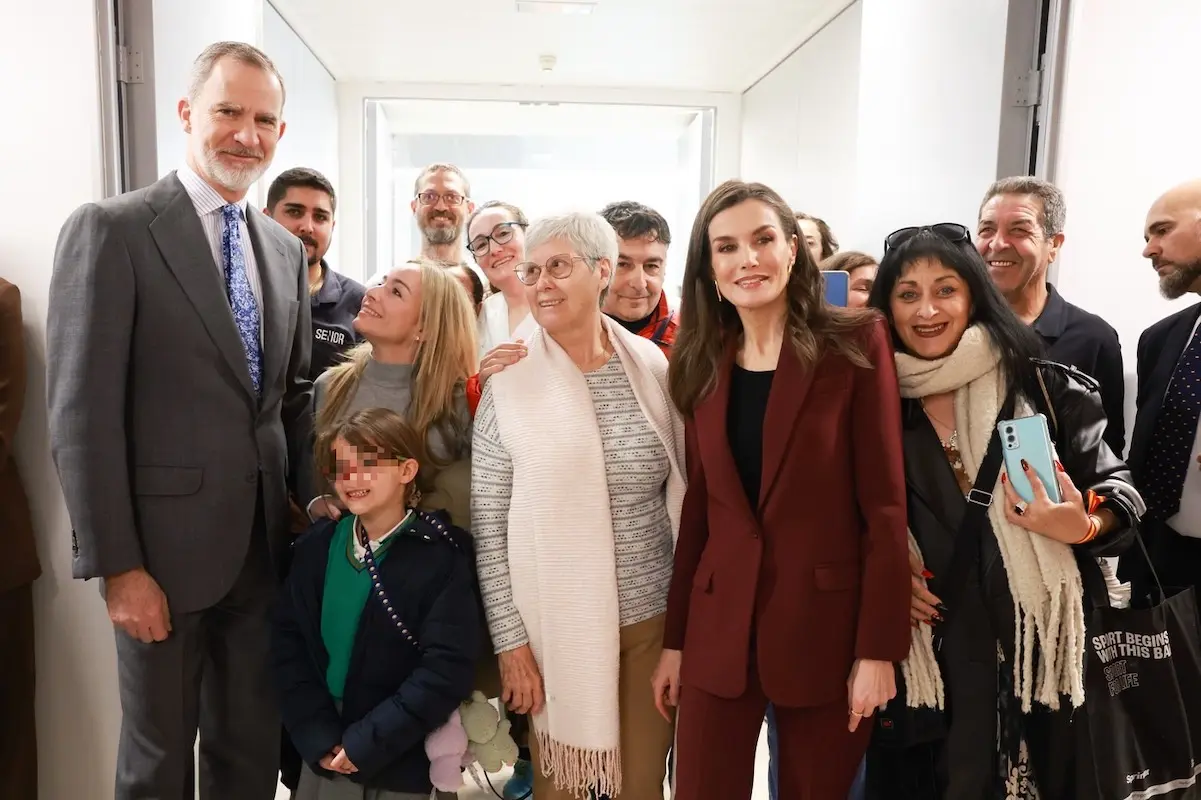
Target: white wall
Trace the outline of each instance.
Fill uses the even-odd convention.
[[[279,141],[273,163],[259,182],[263,202],[272,180],[286,169],[302,166],[317,170],[326,176],[339,194],[338,104],[335,79],[269,2],[263,9],[262,49],[273,61],[283,77],[286,89],[286,102],[283,116],[287,124],[285,134]],[[335,234],[326,258],[333,267],[339,268],[340,231],[335,226]]]
[[[342,245],[341,255],[347,273],[353,276],[362,273],[364,246],[364,103],[369,98],[445,99],[452,100],[521,100],[572,103],[673,105],[687,107],[714,107],[716,111],[715,175],[717,183],[739,175],[741,94],[666,90],[517,86],[339,82],[339,137],[341,176],[339,219],[338,223]]]
[[[742,177],[771,184],[797,209],[825,218],[845,248],[880,254],[886,233],[906,225],[950,221],[972,224],[981,193],[995,179],[1002,104],[1008,0],[858,0],[743,96]]]
[[[395,249],[401,231],[407,230],[407,226],[400,222],[400,208],[411,219],[408,209],[411,191],[403,192],[398,184],[394,162],[394,139],[388,117],[377,104],[374,132],[375,191],[368,212],[374,214],[376,233],[375,265],[365,265],[361,280],[396,266],[398,253],[408,254],[408,250]]]
[[[973,228],[981,195],[996,177],[1008,11],[1006,0],[863,0],[858,132],[857,218],[852,234],[841,238],[873,253],[882,253],[884,237],[895,228],[954,220]]]
[[[99,198],[103,192],[99,143],[100,131],[97,85],[97,44],[94,0],[44,0],[16,5],[6,19],[6,46],[0,50],[0,74],[22,76],[5,84],[4,101],[49,122],[35,125],[14,124],[0,127],[0,172],[9,186],[21,186],[21,203],[37,212],[22,215],[19,224],[0,225],[0,274],[22,289],[29,379],[24,413],[16,445],[17,461],[32,504],[44,574],[35,585],[38,675],[37,708],[42,800],[99,800],[112,797],[119,720],[113,635],[94,583],[86,584],[71,580],[70,526],[49,452],[45,408],[45,321],[53,250],[61,223],[76,206]],[[67,118],[50,112],[69,110]]]
[[[1072,0],[1057,153],[1052,179],[1064,190],[1068,205],[1067,232],[1057,284],[1068,299],[1106,318],[1120,333],[1128,378],[1126,419],[1133,425],[1135,350],[1140,333],[1149,325],[1198,299],[1193,295],[1170,303],[1159,296],[1156,276],[1141,255],[1143,226],[1148,208],[1159,195],[1178,182],[1201,177],[1201,150],[1196,143],[1201,119],[1197,90],[1197,35],[1201,28],[1201,5],[1194,0],[1149,0],[1136,4],[1115,4],[1106,0]]]
[[[741,178],[762,182],[779,191],[794,209],[824,218],[836,233],[847,231],[855,220],[855,202],[862,2],[853,4],[743,95]]]
[[[175,0],[153,0],[153,26],[157,157],[160,177],[177,168],[185,157],[185,144],[177,109],[179,100],[186,95],[189,74],[194,60],[210,43],[224,40],[243,41],[257,46],[262,40],[264,0],[205,0],[204,6]]]

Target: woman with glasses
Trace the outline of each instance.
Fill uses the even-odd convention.
[[[500,662],[504,701],[513,711],[532,715],[535,800],[565,800],[594,793],[617,800],[661,800],[673,724],[658,714],[647,688],[659,658],[675,536],[684,489],[683,427],[667,396],[667,359],[655,344],[623,329],[600,310],[618,256],[615,230],[598,214],[578,213],[536,221],[527,232],[527,260],[514,266],[538,327],[528,338],[528,356],[496,375],[486,384],[475,418],[472,481],[472,525],[485,612]]]
[[[757,743],[768,703],[774,710],[778,739],[779,796],[784,800],[845,800],[870,739],[871,715],[894,695],[894,664],[904,657],[908,643],[908,590],[900,420],[896,376],[886,326],[877,312],[828,306],[817,266],[803,244],[793,212],[776,192],[761,184],[729,181],[712,192],[696,217],[685,268],[682,320],[670,364],[671,395],[686,419],[688,481],[668,605],[663,656],[652,687],[658,706],[679,705],[675,768],[676,800],[746,799],[751,795]]]
[[[490,201],[478,207],[468,220],[468,248],[493,288],[493,294],[485,300],[479,316],[478,345],[481,359],[498,345],[527,337],[534,327],[524,288],[513,271],[525,259],[527,218],[517,206],[501,201]]]
[[[1095,381],[1070,368],[1041,360],[1041,339],[1009,310],[963,225],[941,224],[898,231],[889,236],[870,299],[890,323],[900,386],[912,578],[912,640],[896,705],[886,710],[893,727],[878,730],[868,757],[869,798],[1064,800],[1076,797],[1072,715],[1083,703],[1084,594],[1076,559],[1117,554],[1127,545],[1144,507],[1125,464],[1104,444],[1105,417]],[[1041,476],[1022,460],[1019,485],[1003,467],[998,423],[1037,414],[1045,416],[1056,460]],[[908,723],[927,735],[908,738],[900,728]]]

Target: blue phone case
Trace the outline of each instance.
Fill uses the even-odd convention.
[[[1032,471],[1039,477],[1051,500],[1057,503],[1063,501],[1055,474],[1055,455],[1045,416],[1040,413],[1029,417],[1007,420],[998,423],[997,429],[1000,434],[1003,448],[1005,466],[1009,481],[1018,495],[1027,503],[1033,502],[1033,494],[1027,475],[1020,464],[1023,459],[1028,463]]]
[[[845,307],[849,304],[849,272],[837,270],[821,271],[824,286],[825,300],[831,305]]]

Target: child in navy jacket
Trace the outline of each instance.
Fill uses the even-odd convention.
[[[418,469],[424,454],[423,440],[399,415],[385,409],[366,409],[321,436],[316,455],[349,513],[336,520],[321,520],[295,542],[293,564],[276,611],[272,642],[273,668],[284,724],[306,765],[297,794],[298,800],[415,800],[429,797],[432,788],[424,743],[427,735],[447,722],[449,715],[470,695],[483,631],[470,537],[449,523],[445,514],[416,511]]]

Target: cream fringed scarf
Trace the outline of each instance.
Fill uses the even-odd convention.
[[[532,720],[542,768],[558,788],[586,798],[590,789],[608,796],[619,796],[622,786],[618,699],[620,627],[614,543],[603,444],[586,378],[561,347],[540,328],[529,338],[528,357],[490,379],[500,436],[514,466],[508,522],[508,555],[513,597],[544,680],[546,706]],[[683,422],[667,397],[667,361],[657,346],[602,318],[638,402],[666,451],[670,465],[665,497],[674,539],[677,533],[685,485]]]
[[[1073,553],[1068,546],[1008,523],[1004,510],[1005,495],[999,479],[987,514],[1001,553],[1015,607],[1016,637],[1013,663],[1015,687],[1025,713],[1035,702],[1052,709],[1058,708],[1061,695],[1069,696],[1075,708],[1083,703],[1084,620],[1082,583]],[[969,478],[974,481],[993,433],[1006,388],[997,354],[985,329],[974,325],[965,332],[953,354],[933,362],[900,353],[895,356],[902,397],[917,398],[954,391],[955,420],[960,453]],[[943,707],[943,687],[932,647],[932,633],[927,625],[914,632],[909,655],[902,667],[910,706]],[[1016,418],[1033,414],[1030,405],[1019,398],[1015,411]],[[911,531],[909,548],[921,556]],[[1038,660],[1036,676],[1034,662],[1037,645]]]

